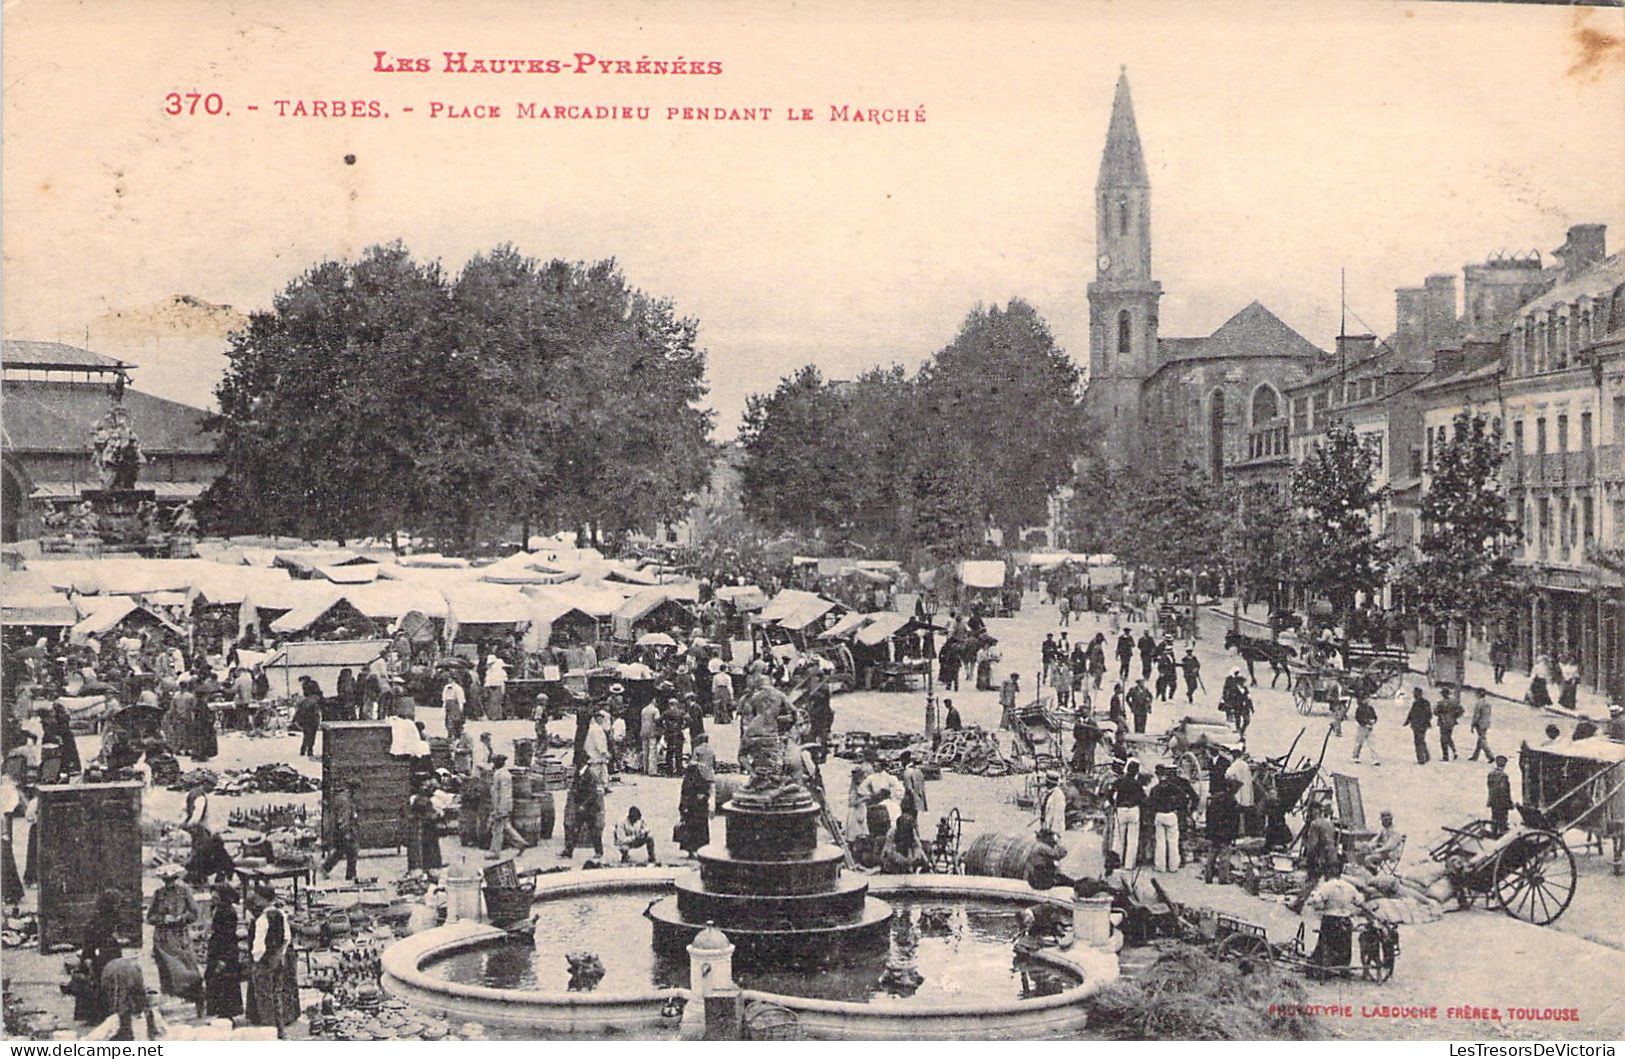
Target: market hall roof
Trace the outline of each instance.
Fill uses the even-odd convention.
[[[7,369],[38,369],[120,373],[136,365],[87,350],[57,342],[7,339],[0,350],[0,363]]]
[[[6,447],[14,452],[89,452],[91,432],[109,411],[110,389],[106,384],[47,380],[6,379],[4,386],[4,434]],[[208,411],[127,388],[122,401],[145,454],[170,454],[213,455],[217,441],[203,430]]]

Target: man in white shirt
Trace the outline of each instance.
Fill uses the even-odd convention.
[[[466,700],[466,695],[461,685],[454,677],[448,676],[443,690],[441,703],[445,713],[445,727],[448,738],[455,739],[463,729]]]
[[[1354,885],[1341,877],[1341,863],[1334,863],[1325,879],[1318,884],[1306,901],[1306,906],[1320,913],[1319,938],[1311,958],[1317,970],[1311,970],[1311,977],[1326,977],[1335,969],[1348,967],[1352,956],[1352,917],[1363,907],[1359,891]]]
[[[1060,784],[1060,774],[1051,769],[1044,774],[1044,792],[1041,797],[1038,825],[1038,832],[1049,832],[1059,837],[1066,829],[1066,801],[1064,792]]]
[[[1239,754],[1225,772],[1225,778],[1235,784],[1235,799],[1242,818],[1242,834],[1247,835],[1253,832],[1256,802],[1251,769],[1246,757]]]
[[[505,716],[503,709],[503,702],[507,677],[506,665],[500,656],[493,654],[487,658],[484,681],[486,716],[492,720],[503,720]]]
[[[613,836],[614,843],[620,854],[620,860],[624,863],[628,861],[632,852],[641,849],[646,850],[648,862],[652,864],[656,861],[655,842],[649,832],[638,807],[634,806],[628,808],[626,818],[615,825]]]
[[[592,768],[601,786],[607,787],[609,772],[608,766],[609,758],[610,719],[607,710],[599,710],[588,727],[583,746],[583,751],[588,765]]]
[[[645,775],[657,775],[659,767],[660,733],[660,709],[652,698],[641,710],[639,716],[639,733],[642,750],[642,770]]]

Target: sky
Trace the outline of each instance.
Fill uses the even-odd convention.
[[[1392,329],[1394,290],[1502,250],[1550,252],[1574,222],[1608,223],[1613,247],[1625,240],[1625,14],[1619,10],[1467,3],[878,3],[367,3],[12,0],[4,7],[4,335],[81,343],[92,323],[119,312],[135,319],[176,294],[252,312],[312,263],[394,240],[454,271],[473,254],[507,242],[538,258],[617,259],[632,282],[699,320],[720,436],[731,436],[746,398],[810,361],[835,378],[895,360],[912,366],[946,344],[974,306],[1025,297],[1079,364],[1087,364],[1087,288],[1095,262],[1092,192],[1118,72],[1126,66],[1152,186],[1153,259],[1164,335],[1206,335],[1255,298],[1325,349],[1338,330],[1340,270],[1346,270],[1351,331]],[[396,57],[476,56],[720,61],[722,74],[697,76],[400,74],[374,72],[377,50]],[[135,385],[206,404],[223,364],[218,340],[157,346]],[[542,121],[514,116],[520,104],[651,106],[649,122]],[[389,119],[276,117],[277,100],[377,100]],[[667,106],[773,107],[772,120],[734,123],[665,121]],[[832,105],[924,109],[926,121],[877,125],[828,121]],[[219,92],[222,114],[165,115],[167,92]],[[500,105],[500,119],[428,118],[435,103]],[[1583,42],[1613,39],[1613,49],[1590,63]],[[815,121],[783,120],[805,106]]]

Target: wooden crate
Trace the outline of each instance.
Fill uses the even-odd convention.
[[[142,938],[143,907],[140,821],[143,785],[137,781],[92,784],[40,786],[37,826],[39,830],[39,943],[41,952],[79,947],[101,891],[113,887],[121,893],[119,940],[138,949]]]
[[[412,758],[390,755],[391,735],[389,723],[381,721],[334,721],[323,723],[323,758],[322,791],[324,815],[334,793],[352,777],[360,782],[356,803],[359,819],[359,844],[361,848],[393,848],[403,846],[406,838],[407,810],[411,788]]]

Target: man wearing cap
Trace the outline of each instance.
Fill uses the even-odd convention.
[[[1195,793],[1170,765],[1160,764],[1156,766],[1157,783],[1147,795],[1147,806],[1152,814],[1155,829],[1154,870],[1165,873],[1176,871],[1181,865],[1180,838],[1180,822],[1183,815],[1194,814],[1196,803]]]
[[[732,676],[719,657],[710,660],[711,674],[711,693],[714,719],[720,724],[732,723],[734,708],[734,693]]]
[[[1144,733],[1149,715],[1152,708],[1152,695],[1145,685],[1145,677],[1136,680],[1134,687],[1129,690],[1126,697],[1126,703],[1133,717],[1134,729],[1135,733]]]
[[[901,779],[904,790],[905,801],[912,800],[914,811],[918,814],[928,810],[928,802],[926,794],[926,779],[923,771],[915,761],[912,752],[904,751],[901,755],[902,770]]]
[[[1505,769],[1508,759],[1503,755],[1495,757],[1493,767],[1487,775],[1487,805],[1491,814],[1493,833],[1498,836],[1505,834],[1508,828],[1508,815],[1514,804],[1511,793],[1510,778]]]
[[[514,797],[512,772],[507,768],[507,755],[497,754],[491,758],[493,769],[491,784],[490,819],[490,841],[487,859],[494,859],[498,857],[506,844],[511,844],[522,851],[529,848],[528,842],[511,826]]]
[[[1485,760],[1490,760],[1493,753],[1487,740],[1492,721],[1492,707],[1486,692],[1479,690],[1474,703],[1470,724],[1475,736],[1475,746],[1468,760],[1477,761],[1482,750]]]
[[[507,667],[501,656],[493,652],[486,659],[483,684],[484,688],[487,718],[491,720],[501,720],[505,719],[504,706],[505,691],[507,680]]]
[[[445,727],[448,739],[456,739],[462,730],[465,716],[466,695],[460,683],[452,676],[448,674],[442,691],[441,702],[444,712]]]
[[[1065,830],[1066,825],[1065,814],[1066,802],[1064,790],[1060,786],[1060,773],[1054,769],[1045,771],[1043,779],[1044,786],[1039,805],[1038,831],[1051,833],[1058,835]]]
[[[660,709],[652,697],[639,712],[639,731],[642,750],[642,773],[652,776],[659,773],[660,721]]]
[[[1140,840],[1140,813],[1146,799],[1144,780],[1140,773],[1140,762],[1136,759],[1129,759],[1123,775],[1114,785],[1111,792],[1111,801],[1114,812],[1112,847],[1117,850],[1125,870],[1133,870],[1138,864]]]
[[[357,875],[359,816],[355,798],[361,782],[352,777],[334,791],[332,801],[323,806],[323,823],[328,832],[328,854],[323,863],[323,875],[330,874],[341,858],[346,862],[346,879],[353,881]]]
[[[681,775],[683,768],[683,755],[684,739],[688,724],[688,714],[677,697],[673,696],[667,699],[665,708],[661,715],[661,725],[665,751],[664,774],[675,776]]]

